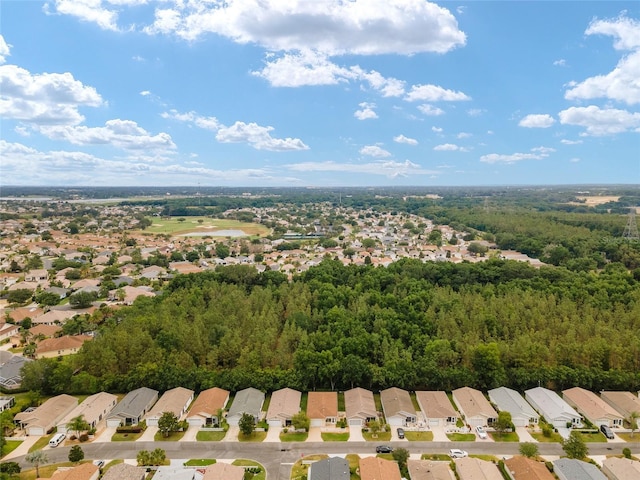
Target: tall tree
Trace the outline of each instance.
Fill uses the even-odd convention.
[[[568,458],[580,460],[584,458],[588,455],[588,448],[584,440],[579,432],[574,430],[571,433],[568,439],[562,441],[562,447],[566,454]]]
[[[89,423],[85,420],[83,415],[80,415],[73,418],[68,422],[67,427],[68,429],[76,432],[76,437],[78,437],[81,431],[86,431],[90,429]]]
[[[239,428],[241,433],[245,436],[251,436],[255,428],[254,418],[251,414],[247,413],[243,413],[239,421]]]
[[[36,472],[36,478],[40,477],[39,472],[39,466],[45,464],[49,461],[48,457],[44,451],[40,450],[36,450],[31,452],[26,455],[25,460],[35,466]]]
[[[523,456],[529,458],[534,458],[538,456],[539,450],[537,444],[530,442],[524,442],[520,444],[519,453]]]
[[[78,445],[73,445],[70,450],[68,456],[69,461],[73,463],[78,463],[82,460],[83,460],[85,456],[84,452],[80,446]]]
[[[503,410],[498,413],[498,417],[496,421],[493,425],[494,429],[500,434],[503,434],[513,426],[511,413]]]
[[[627,419],[630,425],[631,433],[630,437],[632,438],[634,437],[634,433],[638,428],[638,419],[640,419],[640,413],[636,411],[632,411],[629,415],[628,419]]]
[[[167,437],[173,432],[177,431],[179,428],[179,420],[175,413],[167,411],[168,412],[163,412],[158,420],[158,430],[162,433],[163,437]]]

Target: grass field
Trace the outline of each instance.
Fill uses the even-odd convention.
[[[191,459],[186,462],[185,463],[186,466],[192,466],[199,467],[211,465],[216,463],[216,459]]]
[[[226,436],[226,431],[198,431],[196,437],[196,441],[220,441]]]
[[[6,455],[16,449],[23,442],[20,440],[6,440],[6,442],[2,449],[0,453],[1,453],[0,457],[2,457]]]
[[[160,442],[167,441],[179,441],[185,435],[186,431],[176,432],[172,432],[166,437],[160,432],[158,430],[154,436],[154,441]]]
[[[319,454],[317,455],[310,455],[304,456],[302,460],[299,460],[293,465],[291,473],[291,480],[300,480],[307,477],[310,462],[318,461],[323,459],[328,458],[328,455]]]
[[[500,433],[494,432],[489,432],[489,434],[495,442],[519,442],[519,438],[517,433],[513,432]]]
[[[238,434],[238,441],[241,442],[261,442],[266,438],[267,434],[267,432],[263,431],[254,431],[249,435],[245,435],[241,433]]]
[[[266,471],[263,465],[259,463],[252,460],[244,459],[237,459],[231,464],[237,466],[243,466],[258,467],[261,469],[260,473],[253,475],[253,480],[266,480]]]
[[[585,443],[596,443],[600,442],[602,443],[607,442],[607,440],[605,436],[600,432],[594,433],[582,433],[581,431],[581,436]]]
[[[285,442],[303,442],[307,440],[308,436],[308,432],[299,432],[301,433],[293,432],[288,433],[280,433],[280,441]]]
[[[166,235],[177,236],[192,233],[198,233],[202,234],[209,233],[214,236],[216,231],[225,230],[241,230],[249,236],[265,236],[270,233],[268,228],[258,223],[247,223],[234,220],[224,219],[215,219],[208,217],[174,217],[168,218],[152,217],[148,217],[152,225],[139,233]]]
[[[559,443],[562,441],[562,436],[559,434],[554,432],[551,436],[547,437],[546,437],[541,433],[531,433],[531,436],[539,442],[544,443],[550,443],[554,442]]]
[[[322,432],[321,435],[323,441],[347,441],[349,437],[349,433],[348,432],[344,433],[336,433]]]
[[[452,441],[463,441],[467,442],[476,440],[476,438],[475,434],[470,433],[466,434],[460,433],[450,433],[446,436]]]
[[[414,431],[405,431],[405,436],[407,440],[412,441],[433,441],[433,432],[429,431],[422,431],[418,432]]]
[[[362,433],[363,437],[366,441],[372,441],[376,442],[383,441],[389,441],[391,438],[391,432],[379,432],[374,436],[370,431],[368,432],[363,431]]]
[[[128,442],[135,441],[139,438],[141,437],[144,432],[139,432],[141,433],[114,433],[112,437],[111,436],[111,441],[117,441]]]

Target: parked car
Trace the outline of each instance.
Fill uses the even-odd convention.
[[[405,437],[405,432],[403,428],[397,428],[397,434],[399,439],[404,439]]]
[[[449,451],[449,456],[452,458],[461,458],[466,457],[468,456],[468,452],[458,449],[452,449],[450,450]]]
[[[615,436],[613,432],[609,426],[603,424],[600,427],[601,432],[604,434],[607,439],[613,439],[616,437]]]
[[[484,439],[488,438],[487,432],[485,430],[482,426],[476,426],[475,430],[477,435],[480,439]]]
[[[393,451],[393,450],[390,446],[382,445],[381,445],[376,447],[376,453],[392,453]]]
[[[105,461],[103,460],[94,460],[92,464],[98,466],[99,469],[102,469],[104,467],[105,463]]]

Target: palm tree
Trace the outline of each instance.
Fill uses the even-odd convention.
[[[628,421],[630,425],[631,433],[631,437],[632,439],[634,435],[634,431],[638,429],[638,420],[640,417],[640,413],[637,411],[633,411],[629,413]]]
[[[67,430],[71,430],[76,432],[76,437],[79,437],[79,431],[85,431],[90,429],[90,425],[85,420],[83,415],[78,416],[73,418],[67,423]]]
[[[36,478],[40,477],[39,472],[39,465],[45,464],[49,461],[47,456],[45,452],[41,450],[36,450],[26,455],[25,460],[30,463],[34,465],[36,470]]]

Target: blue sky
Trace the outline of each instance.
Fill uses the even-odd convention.
[[[374,186],[379,185],[486,185],[640,183],[640,3],[636,1],[430,2],[419,0],[61,0],[35,1],[0,0],[0,185]]]

